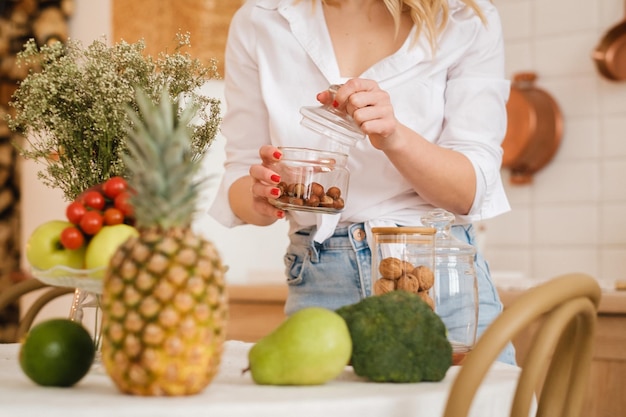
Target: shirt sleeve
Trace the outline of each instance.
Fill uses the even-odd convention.
[[[491,211],[494,204],[500,204],[499,211],[510,210],[501,181],[502,144],[506,131],[507,120],[506,105],[510,91],[510,82],[504,77],[504,49],[500,19],[495,7],[487,2],[478,2],[486,16],[485,24],[475,17],[467,19],[467,8],[458,15],[451,14],[451,24],[458,24],[458,32],[454,39],[466,39],[467,47],[464,53],[448,71],[444,125],[438,144],[443,147],[453,149],[462,153],[471,161],[476,173],[476,192],[474,201],[467,218],[473,221],[482,218],[483,210]]]
[[[237,179],[249,175],[250,166],[259,162],[258,150],[263,143],[270,143],[269,135],[268,118],[258,79],[257,65],[254,53],[255,43],[255,31],[251,16],[254,12],[254,2],[248,2],[235,13],[230,25],[225,54],[225,73],[224,86],[226,111],[221,126],[221,133],[227,138],[225,148],[226,158],[224,174],[215,199],[209,210],[209,214],[226,227],[233,227],[245,223],[232,212],[228,199],[228,190]]]

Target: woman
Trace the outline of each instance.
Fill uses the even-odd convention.
[[[227,140],[225,174],[211,214],[229,228],[244,223],[265,226],[285,217],[290,223],[290,243],[285,258],[289,292],[286,308],[287,315],[310,304],[333,308],[356,302],[370,294],[370,227],[382,225],[419,225],[421,216],[436,207],[455,213],[454,235],[463,241],[474,245],[473,221],[490,218],[510,210],[500,178],[501,144],[506,128],[506,104],[510,83],[504,78],[503,47],[499,15],[488,0],[252,0],[245,3],[232,19],[226,50],[225,96],[227,109],[221,129]],[[350,114],[367,138],[351,149],[348,165],[351,174],[349,198],[341,215],[284,212],[267,201],[280,197],[280,177],[271,167],[282,157],[278,146],[306,146],[316,135],[301,125],[300,107],[329,104]],[[481,254],[476,259],[480,298],[479,334],[501,311],[501,304]],[[514,363],[512,348],[506,350],[500,360]],[[342,85],[333,97],[326,89],[333,84]]]

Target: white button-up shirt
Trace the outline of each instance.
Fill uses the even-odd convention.
[[[430,141],[462,153],[471,161],[476,172],[476,194],[470,213],[456,216],[456,223],[461,224],[492,217],[510,210],[500,177],[502,151],[501,144],[506,131],[506,103],[511,85],[504,75],[504,53],[500,19],[495,7],[487,0],[477,0],[486,17],[486,25],[460,0],[450,0],[450,19],[440,38],[434,58],[424,34],[415,43],[413,32],[398,51],[367,69],[360,77],[374,80],[389,93],[397,119]],[[315,95],[330,85],[343,82],[326,25],[320,1],[313,8],[311,1],[275,0],[248,0],[235,15],[231,23],[225,58],[225,113],[221,131],[226,139],[225,173],[210,214],[228,228],[242,223],[229,208],[227,192],[233,181],[249,174],[249,167],[260,162],[258,152],[261,145],[308,147],[321,147],[319,135],[301,125],[300,107],[319,105]],[[336,224],[362,222],[380,224],[421,225],[420,217],[434,207],[417,194],[381,151],[374,148],[366,138],[351,149],[349,159],[350,182],[344,211],[337,215],[289,212],[292,231],[314,225],[327,230],[315,239],[320,241],[329,235]]]

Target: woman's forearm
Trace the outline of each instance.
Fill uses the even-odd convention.
[[[232,210],[238,218],[246,223],[261,226],[265,226],[273,224],[278,218],[274,216],[264,216],[254,209],[254,198],[251,192],[252,178],[249,176],[245,176],[235,181],[230,187],[228,195],[230,205]]]
[[[394,137],[386,140],[396,142],[382,149],[399,172],[408,180],[419,195],[434,206],[442,208],[457,214],[465,215],[469,212],[473,204],[476,192],[476,175],[472,164],[468,158],[459,152],[437,146],[429,142],[405,126],[399,126]]]

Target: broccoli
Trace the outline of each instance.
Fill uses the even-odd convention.
[[[446,336],[447,332],[444,324],[440,318],[418,295],[401,290],[397,290],[363,299],[357,303],[342,307],[336,310],[344,319],[348,325],[353,344],[351,363],[356,374],[376,382],[404,382],[441,381],[452,364],[452,347]]]

